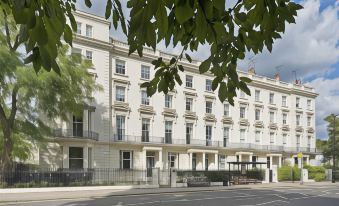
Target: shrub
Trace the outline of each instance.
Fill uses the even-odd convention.
[[[313,179],[317,182],[324,181],[326,178],[324,173],[318,173],[316,174],[315,174]]]
[[[300,169],[297,167],[286,166],[282,166],[282,167],[278,169],[278,181],[296,181],[300,180]]]
[[[317,174],[323,174],[325,177],[325,168],[321,166],[312,166],[306,165],[304,168],[308,170],[308,175],[309,179],[315,179]]]

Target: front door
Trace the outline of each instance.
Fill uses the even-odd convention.
[[[147,156],[146,161],[147,173],[147,177],[151,177],[152,175],[152,168],[154,168],[155,164],[154,156]]]

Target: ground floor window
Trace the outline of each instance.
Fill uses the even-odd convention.
[[[83,169],[83,148],[81,147],[69,147],[69,168],[72,169]]]
[[[221,170],[225,170],[226,158],[226,156],[224,155],[219,155],[219,169]]]
[[[120,168],[123,169],[132,169],[133,157],[133,152],[131,151],[120,151]]]
[[[257,166],[255,162],[257,162],[257,157],[256,156],[252,156],[252,160],[253,164],[252,163],[252,168],[256,168],[256,166]]]
[[[168,160],[169,168],[175,168],[176,154],[174,153],[168,153]]]

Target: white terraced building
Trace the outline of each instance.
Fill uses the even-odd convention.
[[[250,88],[252,95],[248,96],[241,92],[236,97],[234,106],[219,101],[217,94],[210,89],[213,76],[206,74],[200,75],[198,69],[200,62],[181,61],[186,71],[180,75],[184,83],[168,94],[158,93],[149,98],[144,90],[140,88],[140,84],[151,79],[155,72],[150,62],[160,57],[168,61],[173,55],[145,48],[142,59],[135,54],[128,56],[128,44],[109,38],[110,23],[103,18],[78,11],[75,15],[78,25],[78,31],[74,40],[72,52],[78,52],[94,63],[90,72],[95,76],[97,82],[103,86],[104,90],[94,94],[95,100],[88,104],[80,119],[70,115],[70,122],[60,122],[55,125],[54,136],[45,150],[40,150],[39,161],[42,166],[62,168],[104,168],[143,169],[155,167],[165,170],[169,168],[205,170],[228,169],[228,162],[268,162],[264,167],[274,168],[288,162],[293,165],[298,162],[296,156],[299,151],[303,152],[305,162],[311,165],[316,153],[315,122],[315,99],[317,95],[313,88],[304,85],[282,82],[279,78],[273,79],[255,75],[253,68],[247,73],[239,71],[239,75],[251,78]]]

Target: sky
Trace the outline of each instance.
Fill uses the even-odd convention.
[[[304,9],[298,11],[298,17],[296,17],[296,24],[287,24],[285,33],[281,35],[282,39],[276,40],[273,46],[272,54],[265,50],[261,54],[255,55],[247,52],[245,60],[237,62],[240,70],[247,70],[251,62],[254,63],[257,74],[270,77],[273,77],[275,73],[279,72],[283,81],[292,82],[296,78],[301,79],[303,84],[311,85],[319,95],[316,99],[316,136],[320,139],[327,139],[326,123],[323,119],[331,113],[339,114],[339,0],[294,0],[298,3],[302,4]],[[93,5],[91,9],[86,8],[83,4],[79,3],[77,7],[81,10],[95,14],[100,16],[104,16],[105,6],[106,1],[93,1]],[[199,51],[191,54],[195,59],[202,60],[206,59],[209,54],[208,45],[204,45]],[[175,54],[182,50],[180,47],[173,48],[173,47],[166,48],[161,41],[157,48]],[[119,28],[117,31],[111,29],[111,36],[116,39],[126,41],[126,38]],[[231,0],[227,6],[231,7],[235,1]]]

